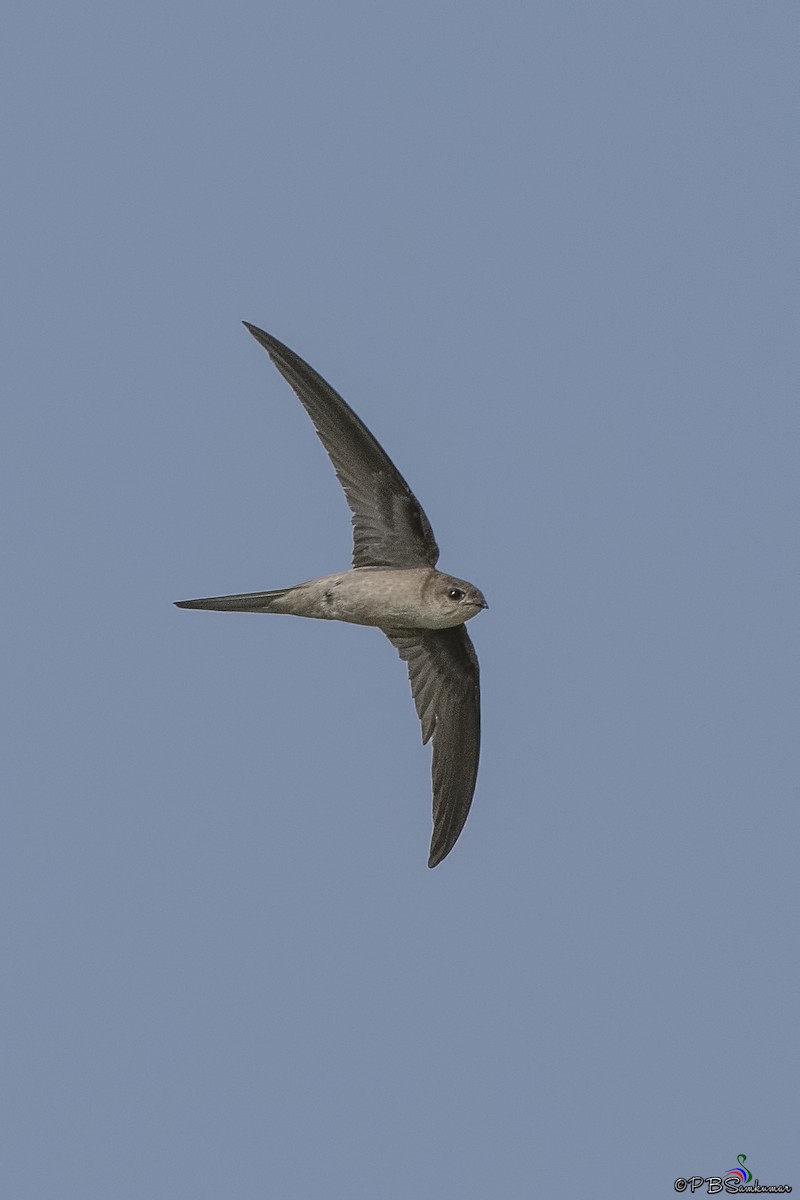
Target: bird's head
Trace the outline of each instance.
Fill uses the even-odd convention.
[[[442,628],[452,627],[466,622],[488,606],[481,591],[473,585],[463,580],[451,576],[436,572],[427,597],[437,619],[437,627]]]

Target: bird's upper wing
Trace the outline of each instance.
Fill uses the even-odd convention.
[[[423,744],[433,737],[432,777],[433,787],[433,832],[428,866],[433,867],[443,860],[453,847],[466,821],[474,793],[478,769],[480,745],[480,710],[479,667],[476,653],[464,625],[439,631],[415,630],[387,634],[407,665],[413,696],[422,728]]]
[[[269,354],[273,362],[296,393],[308,413],[333,464],[351,510],[354,535],[353,567],[383,566],[404,567],[435,566],[440,552],[426,515],[405,481],[377,441],[339,394],[315,371],[289,348],[255,326],[244,321],[245,326]]]

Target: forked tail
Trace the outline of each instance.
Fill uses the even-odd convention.
[[[176,606],[186,609],[196,609],[220,611],[259,612],[268,612],[273,602],[294,589],[289,588],[261,592],[217,597],[205,598],[176,602]]]

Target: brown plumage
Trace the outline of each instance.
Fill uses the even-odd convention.
[[[407,483],[362,421],[330,385],[290,349],[260,329],[245,323],[303,403],[333,464],[353,515],[353,569],[284,589],[179,602],[177,607],[229,611],[282,613],[375,626],[384,631],[406,664],[425,743],[432,738],[433,832],[428,866],[434,867],[449,854],[466,821],[475,789],[480,749],[480,708],[478,659],[464,624],[487,605],[481,592],[470,583],[434,570],[440,554],[430,523]]]

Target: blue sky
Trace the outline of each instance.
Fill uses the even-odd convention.
[[[18,1200],[161,1200],[245,1197],[482,1200],[487,1197],[671,1195],[676,1176],[724,1173],[742,1152],[761,1183],[800,1183],[797,1154],[798,627],[797,623],[798,11],[793,3],[652,3],[158,4],[11,4],[0,54],[4,123],[2,502],[4,712],[2,898],[6,1193]],[[360,413],[421,499],[442,548],[441,567],[478,584],[492,606],[470,626],[483,671],[484,748],[473,813],[453,854],[429,872],[430,776],[403,666],[378,632],[334,624],[176,611],[173,599],[282,586],[350,564],[349,513],[323,450],[290,390],[239,322],[260,324],[308,359]]]

